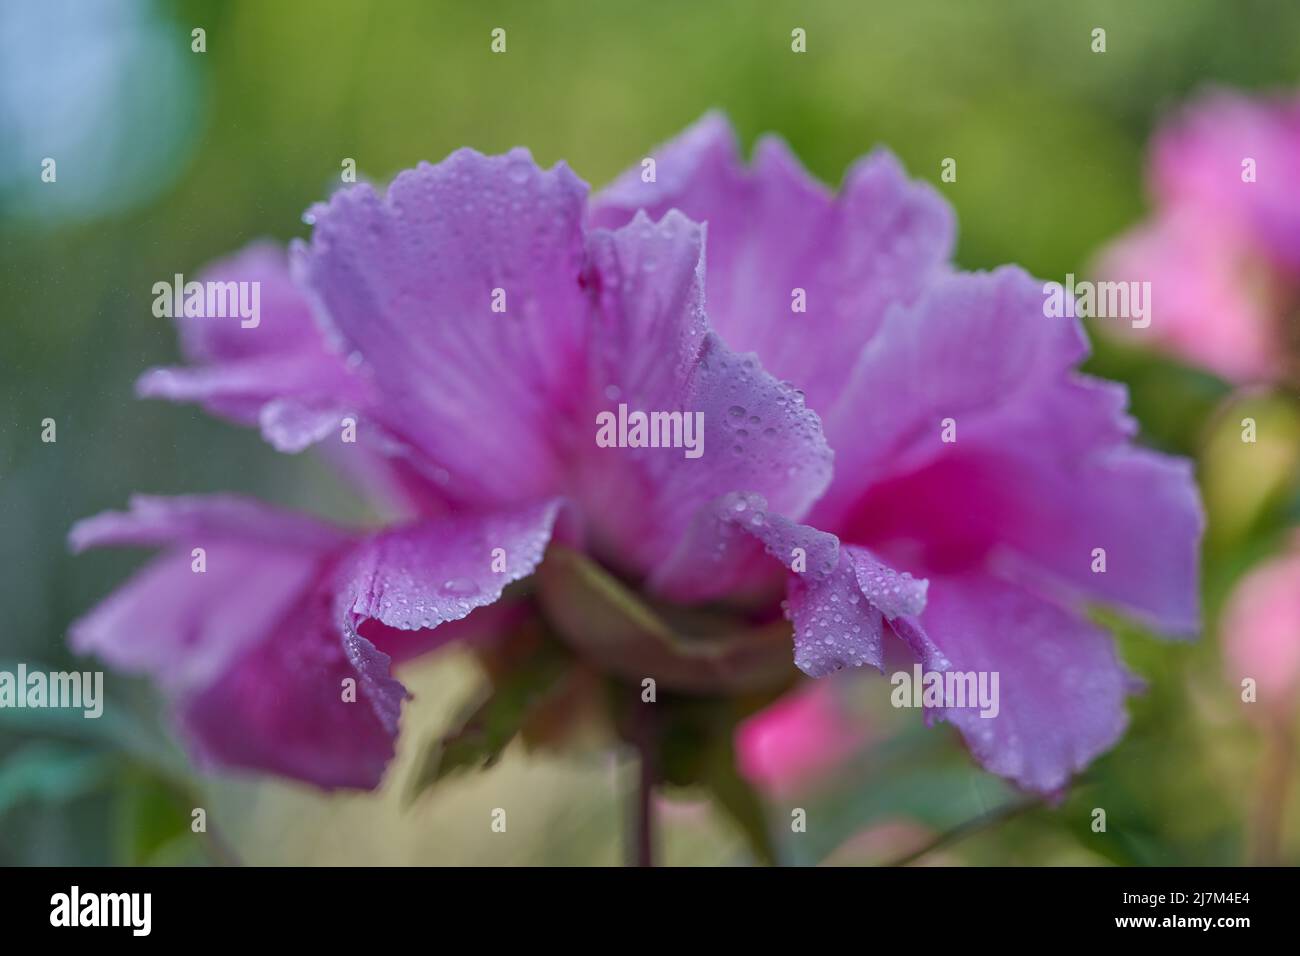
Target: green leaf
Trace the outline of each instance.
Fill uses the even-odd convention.
[[[878,823],[899,818],[912,820],[939,834],[979,817],[1015,799],[1015,791],[974,764],[964,750],[953,746],[952,734],[918,720],[879,742],[842,769],[837,786],[804,796],[800,804],[807,809],[810,822],[808,832],[794,839],[782,831],[783,859],[797,865],[817,864],[852,836]]]
[[[0,816],[23,801],[33,799],[49,802],[65,802],[95,789],[104,783],[111,769],[111,762],[105,754],[66,744],[43,741],[22,748],[9,755],[0,766]]]
[[[179,843],[189,844],[193,858],[202,859],[202,844],[191,830],[191,812],[198,799],[180,790],[167,779],[142,770],[135,770],[127,775],[121,793],[118,835],[119,845],[125,865],[149,865],[173,845]]]
[[[552,546],[538,572],[538,595],[550,621],[567,643],[605,672],[638,682],[652,676],[662,688],[696,694],[745,692],[782,687],[792,679],[790,626],[783,620],[761,628],[738,628],[732,617],[696,611],[684,612],[643,599],[586,556],[561,546]]]
[[[745,837],[751,851],[759,862],[768,865],[777,865],[778,854],[764,806],[756,791],[737,771],[728,741],[725,754],[720,754],[712,761],[703,781],[704,786],[720,807],[737,826]]]
[[[572,658],[552,643],[545,643],[525,659],[499,674],[488,691],[477,699],[465,710],[452,731],[432,741],[418,759],[407,792],[407,803],[412,802],[424,792],[457,771],[486,768],[494,764],[537,708],[560,686],[572,663]]]
[[[104,701],[102,713],[98,718],[87,718],[81,708],[0,708],[0,733],[56,739],[90,746],[111,748],[173,777],[182,778],[188,774],[188,763],[173,743],[139,717],[122,701],[109,698]],[[16,663],[0,659],[0,670],[16,671]],[[55,670],[28,661],[28,670]]]

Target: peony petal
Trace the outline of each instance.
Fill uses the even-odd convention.
[[[246,282],[258,284],[259,317],[256,326],[245,327],[241,319],[175,317],[183,353],[194,364],[209,365],[278,356],[308,355],[320,359],[329,357],[324,338],[313,317],[309,302],[291,275],[285,249],[272,241],[259,241],[249,245],[239,252],[209,265],[197,279],[202,283]]]
[[[1123,391],[1105,383],[1081,379],[1038,405],[1042,417],[1037,427],[1018,429],[989,456],[996,460],[998,493],[988,498],[992,512],[1010,516],[1000,529],[1000,547],[1008,574],[1035,584],[1035,589],[1060,589],[1063,594],[1100,601],[1130,612],[1157,629],[1172,635],[1193,636],[1201,627],[1199,599],[1199,554],[1205,519],[1190,462],[1132,446],[1124,437],[1131,423],[1113,417],[1111,437],[1088,442],[1088,421],[1104,417],[1106,401],[1097,397]]]
[[[78,524],[70,535],[75,550],[104,546],[161,546],[169,549],[73,626],[70,641],[78,652],[92,652],[119,668],[155,677],[172,699],[191,747],[206,761],[291,775],[322,787],[375,787],[391,754],[397,714],[405,690],[388,676],[388,658],[358,635],[342,631],[332,614],[332,570],[352,539],[346,533],[306,518],[233,497],[167,499],[136,497],[128,513],[101,515]],[[201,572],[195,569],[194,548],[203,548]],[[356,681],[355,696],[346,694],[345,678]]]
[[[678,595],[680,599],[698,599],[712,594],[720,581],[730,586],[755,574],[753,567],[760,547],[789,571],[784,611],[794,626],[795,664],[809,676],[821,677],[842,669],[866,664],[883,669],[882,637],[884,621],[919,613],[924,608],[927,582],[894,570],[864,548],[842,546],[834,536],[768,511],[760,495],[727,494],[701,512],[673,559],[662,566],[651,586]]]
[[[771,557],[788,571],[798,567],[821,579],[835,570],[839,557],[839,540],[834,536],[770,512],[766,501],[761,495],[731,492],[700,508],[674,551],[656,568],[648,583],[650,590],[683,601],[699,601],[722,595],[734,598],[747,586],[764,579],[775,587],[781,576]]]
[[[400,630],[429,629],[467,617],[474,609],[497,602],[507,584],[530,575],[542,560],[560,509],[560,501],[552,500],[541,504],[477,516],[461,515],[427,521],[372,536],[355,549],[342,569],[341,580],[347,581],[340,598],[344,620],[353,628],[370,619]]]
[[[920,614],[925,607],[928,582],[889,567],[864,548],[841,545],[835,569],[827,574],[792,574],[788,580],[786,613],[795,626],[795,664],[807,675],[818,678],[845,668],[869,664],[879,670],[884,670],[883,622]]]
[[[991,577],[975,574],[933,577],[925,611],[920,620],[928,639],[948,659],[936,667],[924,660],[925,669],[984,674],[990,691],[993,673],[997,673],[996,716],[981,716],[980,706],[940,708],[936,715],[958,726],[977,760],[986,768],[1033,792],[1050,793],[1059,790],[1079,771],[1118,740],[1127,723],[1124,701],[1133,686],[1132,679],[1119,661],[1110,636],[1059,605]]]
[[[233,495],[201,495],[168,497],[133,495],[127,512],[108,512],[77,522],[69,534],[69,542],[74,554],[98,547],[154,547],[184,544],[185,549],[217,542],[254,543],[272,549],[282,549],[297,553],[308,551],[322,552],[345,545],[352,538],[349,533],[307,516],[279,510],[255,500]]]
[[[818,781],[862,747],[870,737],[866,727],[839,702],[834,686],[828,681],[798,688],[740,724],[735,734],[736,766],[746,779],[776,797],[789,795]]]
[[[835,536],[769,512],[762,496],[731,493],[702,510],[673,559],[662,566],[652,586],[692,600],[711,595],[720,581],[734,587],[737,580],[755,574],[751,569],[764,551],[788,570],[784,614],[794,627],[794,661],[808,676],[821,677],[849,666],[882,666],[883,617],[880,610],[864,599],[856,577],[853,556],[845,554]]]
[[[312,212],[316,225],[310,245],[296,249],[298,261],[345,349],[362,357],[360,370],[378,397],[371,413],[391,435],[413,448],[428,471],[444,475],[449,495],[464,502],[491,505],[536,500],[556,492],[565,463],[555,419],[582,378],[589,305],[578,281],[584,259],[582,219],[586,188],[563,164],[542,172],[522,149],[495,158],[461,149],[441,163],[400,173],[382,198],[367,184],[343,190]]]
[[[867,351],[841,404],[830,414],[831,429],[859,429],[854,441],[837,445],[837,479],[810,519],[816,526],[836,528],[842,539],[873,548],[893,562],[939,571],[980,568],[1069,596],[1110,602],[1171,633],[1190,633],[1198,627],[1198,547],[1204,521],[1189,464],[1133,446],[1134,423],[1123,413],[1127,398],[1123,388],[1083,377],[1072,371],[1086,349],[1075,321],[1044,317],[1042,287],[1019,270],[1005,269],[990,274],[954,276],[939,284],[912,312],[895,312]],[[1105,552],[1102,572],[1097,548]]]
[[[1300,692],[1300,536],[1293,540],[1290,551],[1255,566],[1236,585],[1225,607],[1220,624],[1227,677],[1240,688],[1242,679],[1251,678],[1257,686],[1259,708],[1273,719],[1289,721],[1293,718],[1297,696]],[[1256,707],[1253,702],[1244,709],[1251,712]]]
[[[836,480],[815,513],[815,524],[835,528],[838,515],[875,481],[910,471],[962,445],[976,429],[998,433],[1004,416],[1036,401],[1036,390],[1058,380],[1086,355],[1086,344],[1077,320],[1045,318],[1042,285],[1018,268],[1006,267],[987,274],[955,274],[934,282],[914,307],[894,309],[858,360],[851,377],[835,405],[824,413],[825,426],[836,452]],[[944,419],[955,421],[956,443],[943,441]]]
[[[1101,281],[1150,282],[1150,326],[1136,329],[1128,320],[1107,320],[1099,325],[1105,331],[1137,344],[1158,345],[1182,360],[1207,369],[1235,384],[1268,381],[1284,373],[1284,351],[1276,340],[1277,320],[1273,314],[1280,305],[1270,294],[1267,271],[1251,261],[1256,254],[1213,215],[1197,207],[1184,206],[1165,212],[1108,245],[1093,270]]]
[[[910,573],[897,571],[885,564],[864,548],[847,546],[843,550],[851,559],[856,583],[863,596],[882,612],[886,619],[892,621],[897,617],[920,615],[925,608],[928,583],[925,579],[914,579]]]
[[[140,397],[199,402],[210,412],[243,424],[257,424],[269,402],[277,405],[273,417],[281,421],[301,407],[334,422],[367,403],[364,383],[350,372],[342,356],[332,349],[314,319],[309,301],[291,275],[284,251],[271,243],[259,242],[205,270],[198,281],[205,283],[253,283],[258,288],[259,316],[257,324],[246,328],[240,318],[175,317],[183,352],[192,363],[190,367],[151,369],[140,378],[135,389]],[[293,452],[320,438],[320,431],[291,431],[273,421],[264,429],[275,447]]]
[[[1131,612],[1163,632],[1185,636],[1199,629],[1198,557],[1204,519],[1190,464],[1130,445],[1131,423],[1116,411],[1124,400],[1122,389],[1079,377],[1059,387],[1045,390],[1020,416],[1004,416],[1001,428],[983,434],[976,428],[938,461],[872,487],[839,526],[849,540],[865,543],[896,560],[908,555],[910,564],[939,571],[978,567],[1059,595],[1062,600],[1094,599]]]
[[[842,553],[841,562],[829,576],[823,577],[791,575],[784,609],[795,628],[795,665],[810,677],[824,677],[845,668],[868,665],[883,671],[883,633],[884,617],[879,608],[863,598],[855,574],[852,560]]]
[[[643,216],[615,232],[598,231],[591,236],[592,268],[588,281],[595,293],[598,307],[592,346],[595,414],[616,415],[621,405],[631,412],[679,412],[702,419],[702,442],[693,458],[686,448],[603,448],[595,446],[595,415],[586,453],[578,456],[580,497],[599,550],[635,573],[650,573],[666,594],[683,595],[676,583],[690,585],[684,537],[698,538],[700,524],[720,497],[734,491],[760,495],[770,512],[799,517],[829,482],[832,457],[815,414],[805,408],[799,393],[768,375],[753,356],[735,356],[710,332],[703,309],[703,229],[672,212],[656,225]],[[707,561],[709,548],[694,554]],[[676,569],[659,569],[670,561]]]
[[[293,607],[281,626],[249,646],[228,667],[221,678],[182,700],[178,708],[180,720],[202,763],[215,766],[240,766],[298,778],[326,789],[341,787],[371,789],[378,785],[392,756],[401,702],[408,696],[401,684],[389,676],[389,658],[353,632],[341,637],[330,610],[330,596],[316,593]]]
[[[195,546],[204,548],[205,572],[193,572],[190,542],[179,543],[166,555],[155,559],[71,627],[71,645],[78,653],[93,653],[122,670],[149,674],[173,694],[185,694],[218,680],[242,651],[271,636],[318,580],[323,553],[309,548],[266,548],[261,540],[214,539],[206,536],[192,539]],[[87,546],[99,546],[111,543],[103,540]]]
[[[1300,177],[1300,96],[1250,98],[1233,92],[1213,91],[1185,107],[1163,126],[1153,141],[1149,174],[1153,193],[1163,208],[1194,208],[1214,219],[1213,233],[1233,233],[1253,246],[1254,253],[1275,262],[1293,276],[1300,274],[1300,195],[1294,185]],[[1247,179],[1243,163],[1253,159],[1254,178]]]
[[[201,403],[209,412],[245,425],[257,425],[268,442],[279,451],[295,453],[342,431],[349,418],[355,419],[356,442],[326,442],[321,447],[330,460],[380,509],[406,517],[436,513],[446,506],[436,475],[423,474],[408,462],[409,450],[375,428],[364,416],[375,396],[332,347],[314,318],[308,296],[291,272],[284,250],[268,242],[259,242],[205,270],[201,281],[244,281],[260,283],[261,320],[256,327],[244,328],[237,322],[192,318],[176,319],[183,352],[193,363],[187,367],[150,369],[135,383],[138,396]]]
[[[909,181],[895,158],[882,149],[863,159],[850,170],[838,198],[810,177],[781,140],[767,137],[757,145],[752,169],[744,169],[731,128],[719,114],[709,114],[671,143],[656,151],[656,182],[643,182],[641,166],[628,172],[594,199],[591,222],[608,228],[625,224],[642,208],[655,218],[674,208],[709,226],[708,309],[714,328],[733,349],[756,352],[773,375],[793,381],[807,391],[812,408],[827,408],[845,381],[856,355],[875,332],[890,304],[911,302],[933,271],[944,267],[953,250],[954,218],[946,202],[931,187]],[[806,311],[794,311],[795,289],[804,290]]]

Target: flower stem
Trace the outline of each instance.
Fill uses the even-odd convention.
[[[1041,799],[1030,797],[1009,801],[959,825],[939,835],[919,848],[885,865],[892,867],[908,866],[919,861],[934,851],[952,845],[969,836],[997,825],[1041,805]]]
[[[628,830],[627,862],[629,866],[654,867],[655,845],[653,793],[657,778],[656,754],[658,741],[652,705],[642,705],[635,719],[635,743],[638,760],[638,777],[637,784],[632,793],[632,804]]]
[[[1268,740],[1258,801],[1255,810],[1255,835],[1253,857],[1254,864],[1263,866],[1276,865],[1280,859],[1285,805],[1294,757],[1293,737],[1288,726],[1280,722],[1269,727]]]

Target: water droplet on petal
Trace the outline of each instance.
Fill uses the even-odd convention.
[[[477,595],[479,591],[479,585],[469,578],[455,578],[446,580],[440,588],[440,593],[445,596],[452,597],[467,597]]]

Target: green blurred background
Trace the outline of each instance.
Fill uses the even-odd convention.
[[[1047,278],[1083,273],[1096,247],[1144,215],[1143,146],[1164,111],[1210,84],[1268,90],[1300,81],[1300,4],[1267,0],[784,2],[534,0],[478,2],[283,0],[211,3],[18,1],[0,7],[0,423],[0,666],[73,667],[65,629],[139,562],[119,551],[70,558],[64,538],[74,519],[123,504],[130,493],[242,492],[339,518],[359,514],[354,497],[313,457],[275,455],[256,434],[209,419],[196,408],[133,400],[131,383],[144,368],[177,359],[171,323],[151,317],[152,285],[262,237],[306,236],[302,211],[336,187],[345,156],[374,181],[467,144],[489,153],[525,144],[545,166],[562,157],[595,188],[714,106],[727,112],[747,147],[766,130],[784,135],[812,172],[833,185],[856,156],[885,143],[917,177],[936,183],[959,211],[961,264],[976,269],[1014,261]],[[607,756],[542,757],[513,750],[490,772],[451,781],[408,809],[399,797],[414,748],[442,727],[479,679],[471,660],[454,652],[402,673],[418,698],[406,711],[401,756],[381,794],[325,797],[285,782],[194,775],[168,738],[158,699],[147,685],[109,674],[109,714],[89,722],[56,711],[0,712],[0,863],[218,862],[289,863],[617,863],[627,762]],[[884,680],[857,682],[847,690],[880,741],[835,780],[796,800],[810,811],[809,833],[784,848],[791,862],[875,862],[901,857],[984,813],[993,816],[925,859],[974,863],[1246,863],[1261,775],[1280,758],[1242,716],[1212,628],[1198,644],[1171,647],[1118,624],[1125,660],[1151,684],[1132,704],[1132,729],[1056,807],[1021,808],[999,781],[975,771],[951,731],[889,709]],[[1235,396],[1210,377],[1101,343],[1092,370],[1128,382],[1147,442],[1197,458],[1212,515],[1205,574],[1207,622],[1242,569],[1273,551],[1300,517],[1293,443],[1272,448],[1269,468],[1241,467],[1223,430],[1244,401],[1273,435],[1297,432],[1295,402],[1286,396]],[[738,833],[688,792],[663,812],[666,863],[732,863],[748,859]],[[1300,812],[1293,787],[1282,857],[1300,860]],[[490,807],[511,806],[510,837],[490,834],[484,821]],[[208,810],[208,836],[189,833],[190,808]],[[958,182],[939,184],[940,161],[958,158]],[[58,184],[39,181],[43,157],[58,159]],[[808,31],[807,55],[789,52],[794,26]],[[507,29],[508,53],[489,52],[492,28]],[[1091,832],[1091,808],[1107,808],[1108,833]],[[1107,53],[1090,52],[1091,29],[1107,29]],[[206,29],[207,53],[190,52],[192,28]],[[57,420],[57,444],[39,441],[45,417]],[[771,805],[774,821],[788,819],[788,801]]]

